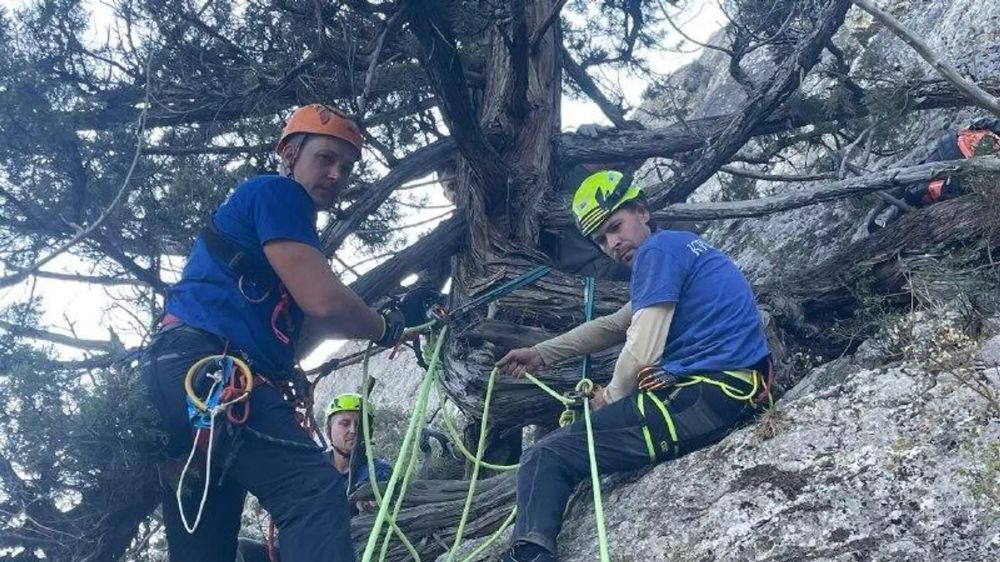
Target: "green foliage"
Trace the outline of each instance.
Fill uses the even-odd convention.
[[[19,344],[5,334],[0,339],[0,404],[5,405],[0,411],[0,516],[0,551],[22,548],[43,553],[50,560],[79,560],[89,555],[85,543],[67,539],[62,533],[88,533],[99,527],[100,522],[121,521],[122,528],[110,531],[134,536],[143,517],[135,518],[135,512],[145,515],[156,499],[153,493],[156,476],[152,463],[163,437],[151,428],[155,422],[145,396],[145,390],[131,364],[85,370],[69,368],[50,359],[48,353]]]

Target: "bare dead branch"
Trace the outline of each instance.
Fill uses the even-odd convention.
[[[64,335],[26,326],[20,326],[6,321],[0,320],[0,328],[1,328],[16,336],[49,342],[90,351],[110,352],[114,350],[113,342],[102,340],[93,340]]]
[[[397,287],[400,281],[412,273],[416,273],[440,263],[461,249],[460,243],[466,232],[466,220],[463,214],[457,213],[438,225],[433,231],[402,251],[398,252],[396,256],[377,266],[349,285],[353,290],[366,301],[370,303]]]
[[[162,295],[166,293],[167,285],[160,279],[157,271],[146,268],[137,263],[123,251],[120,244],[110,239],[103,232],[95,232],[91,238],[95,247],[109,258],[113,260],[121,266],[129,273],[152,288],[156,292]]]
[[[916,208],[905,201],[897,198],[886,192],[882,191],[878,191],[873,194],[881,200],[886,203],[894,206],[905,212],[911,212],[916,210]],[[847,168],[857,176],[865,175],[868,171],[847,161]]]
[[[700,42],[696,40],[687,34],[675,23],[670,15],[668,10],[661,0],[658,0],[658,4],[665,19],[672,28],[685,40],[691,43],[706,49],[715,50],[726,54],[731,57],[735,56],[731,50],[721,46],[708,43]]]
[[[680,203],[670,205],[653,213],[658,221],[695,221],[761,217],[784,211],[869,193],[876,193],[916,183],[926,182],[951,176],[1000,174],[1000,157],[991,156],[964,160],[934,162],[899,168],[894,168],[832,182],[803,186],[797,190],[757,199],[726,202],[694,203]],[[553,228],[563,228],[572,226],[572,220],[568,213],[553,212],[546,215],[545,226]],[[646,188],[653,193],[664,184],[659,184]]]
[[[181,156],[210,154],[229,155],[235,155],[265,153],[270,152],[274,148],[273,144],[260,144],[258,145],[226,146],[171,147],[162,146],[160,147],[148,147],[144,149],[144,154],[151,155]]]
[[[575,82],[582,92],[595,102],[608,119],[619,129],[632,129],[637,128],[626,120],[620,108],[604,95],[598,86],[583,67],[574,60],[571,53],[564,46],[560,46],[563,66],[570,78]]]
[[[581,137],[572,133],[562,133],[555,138],[556,148],[563,163],[597,162],[615,162],[654,157],[667,157],[701,148],[707,140],[719,138],[737,117],[736,113],[690,120],[684,123],[651,130],[619,130],[606,132],[597,139]],[[895,95],[913,111],[945,108],[964,107],[972,104],[955,86],[943,80],[928,81],[923,80],[892,87],[884,91],[872,90],[872,95]],[[866,116],[870,113],[866,106],[856,106],[829,113],[780,110],[758,124],[751,132],[752,137],[794,130],[809,125],[834,122]],[[983,81],[983,88],[1000,95],[1000,80]],[[823,103],[819,99],[810,101]]]
[[[70,281],[90,284],[112,286],[126,286],[145,285],[141,281],[123,277],[114,277],[85,275],[71,274],[38,270],[31,275],[38,278],[65,281]]]
[[[906,167],[890,169],[871,174],[853,177],[838,181],[804,188],[800,190],[748,201],[709,203],[673,204],[653,214],[659,220],[716,220],[720,219],[758,217],[828,201],[846,198],[851,196],[891,189],[916,183],[926,182],[951,176],[962,176],[1000,173],[1000,158],[991,156],[962,160],[933,162]]]
[[[369,234],[393,232],[422,226],[448,217],[453,211],[453,209],[449,209],[448,211],[416,222],[383,229],[357,230],[356,233],[362,233]]]
[[[358,100],[358,105],[360,112],[364,112],[372,86],[376,72],[376,67],[382,53],[387,36],[396,33],[399,29],[403,20],[403,10],[398,10],[387,21],[382,33],[380,33],[366,73],[363,90]]]
[[[738,168],[734,166],[722,166],[718,171],[735,176],[765,181],[780,182],[804,182],[831,179],[838,177],[836,173],[830,172],[826,173],[803,175],[793,175],[771,174]]]
[[[815,16],[815,24],[811,33],[798,42],[793,51],[780,64],[771,78],[757,95],[749,98],[742,112],[729,124],[721,135],[675,178],[671,188],[650,198],[650,206],[655,210],[666,203],[683,201],[744,146],[754,133],[788,98],[798,87],[802,80],[818,61],[825,45],[842,24],[846,13],[850,6],[850,0],[830,0],[823,11]]]
[[[328,226],[321,235],[321,242],[324,253],[328,256],[339,247],[350,233],[354,231],[360,223],[379,207],[391,194],[397,188],[410,179],[422,176],[435,170],[442,162],[451,157],[456,147],[455,142],[449,138],[438,141],[416,151],[402,160],[384,177],[364,193],[364,195],[348,209],[344,217]]]

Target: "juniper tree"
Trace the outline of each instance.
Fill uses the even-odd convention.
[[[371,304],[401,291],[400,280],[414,274],[432,286],[452,278],[452,307],[543,262],[558,270],[538,284],[463,319],[446,346],[443,379],[450,397],[474,418],[480,412],[483,383],[490,364],[508,348],[535,341],[582,321],[580,270],[568,268],[559,251],[576,234],[566,203],[579,164],[657,159],[659,174],[639,175],[651,188],[652,209],[664,220],[754,216],[896,184],[893,174],[817,186],[822,196],[684,206],[687,197],[718,173],[739,173],[747,163],[770,165],[786,150],[813,148],[832,136],[850,143],[855,123],[871,119],[871,100],[915,98],[908,111],[967,104],[945,83],[925,79],[891,84],[848,75],[833,37],[851,3],[841,0],[724,2],[731,21],[717,46],[729,59],[727,71],[744,90],[743,104],[732,113],[689,119],[682,104],[660,129],[648,129],[606,72],[621,72],[648,79],[650,95],[669,96],[678,85],[652,71],[651,58],[671,56],[672,23],[686,3],[633,0],[400,1],[396,2],[251,0],[241,3],[181,0],[116,0],[95,38],[89,26],[92,5],[72,0],[53,0],[0,11],[0,281],[2,287],[52,277],[126,289],[117,295],[147,330],[153,327],[168,287],[168,259],[182,257],[212,211],[240,179],[276,168],[272,143],[284,117],[298,104],[334,103],[353,115],[364,129],[369,149],[342,203],[321,220],[324,249],[338,273],[349,274],[338,253],[347,244],[383,261],[351,284]],[[154,559],[155,473],[144,452],[157,445],[140,413],[147,410],[130,364],[134,359],[115,337],[99,342],[60,334],[39,325],[40,302],[33,300],[5,310],[0,338],[0,551],[20,560],[79,560]],[[443,170],[454,190],[452,215],[409,245],[397,227],[407,201],[402,185]],[[497,387],[495,430],[550,422],[557,407],[531,387],[503,381]],[[567,96],[590,98],[617,129],[593,138],[561,132],[560,108]],[[67,276],[45,266],[57,249],[90,266],[89,274]],[[791,340],[827,309],[785,310]],[[622,284],[600,283],[598,315],[622,303]],[[64,360],[43,342],[73,345],[88,352],[83,360]],[[803,94],[802,81],[838,74],[828,92]],[[837,285],[805,285],[823,302],[844,302]],[[567,389],[579,374],[570,367],[549,373],[549,382]],[[933,166],[908,170],[918,180],[954,172],[954,168]],[[597,375],[608,374],[613,352],[597,356]],[[836,179],[829,164],[804,181]],[[755,54],[766,54],[762,73],[746,70]],[[967,166],[970,171],[997,171],[987,163]],[[764,292],[784,303],[790,295]]]

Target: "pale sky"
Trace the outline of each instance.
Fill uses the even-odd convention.
[[[111,326],[128,345],[138,344],[136,335],[129,326],[135,322],[125,310],[108,310],[115,301],[126,301],[115,296],[124,294],[122,288],[96,286],[79,283],[38,279],[34,283],[28,282],[0,291],[0,303],[23,302],[34,290],[46,303],[42,329],[69,335],[71,326],[78,337],[103,340],[108,339]],[[674,19],[688,35],[699,41],[704,41],[722,25],[724,17],[715,0],[709,0]],[[582,124],[595,122],[609,124],[595,104],[588,101],[574,100],[564,97],[562,104],[562,121],[564,130],[574,130]],[[666,73],[694,60],[699,50],[690,44],[682,48],[683,53],[674,53],[649,62],[656,72]],[[630,106],[638,106],[646,84],[641,78],[605,75],[600,79],[620,84]],[[62,256],[46,266],[44,270],[85,274],[89,273],[87,265],[70,256]],[[90,2],[94,6],[91,37],[99,39],[109,19],[109,8],[101,2]],[[420,210],[404,208],[400,224],[415,223],[441,214],[445,209]],[[340,346],[342,342],[328,342],[302,365],[307,368],[321,361]],[[418,189],[427,196],[429,206],[448,204],[437,184]],[[348,245],[337,254],[348,263],[359,261]],[[0,5],[10,9],[30,3],[24,0],[0,0]],[[407,231],[413,237],[434,227],[434,222]],[[60,348],[60,354],[68,358],[81,357],[79,350]],[[362,272],[375,266],[374,262],[359,268]],[[671,45],[676,44],[680,38],[671,37]],[[349,275],[344,280],[349,283],[354,277]]]

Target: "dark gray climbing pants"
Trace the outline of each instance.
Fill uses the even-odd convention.
[[[296,448],[260,439],[244,433],[240,439],[220,438],[214,451],[209,493],[201,521],[194,533],[189,534],[182,525],[175,495],[178,458],[181,466],[192,446],[192,429],[188,419],[183,381],[189,367],[200,358],[222,352],[223,342],[209,333],[182,326],[168,328],[153,338],[142,360],[142,372],[152,402],[160,414],[164,431],[169,437],[167,455],[173,474],[166,474],[163,498],[163,517],[165,522],[170,560],[174,562],[230,562],[236,559],[238,533],[246,494],[252,492],[273,518],[281,536],[283,562],[348,562],[354,560],[349,528],[350,516],[344,479],[331,465],[319,449]],[[277,389],[264,385],[254,389],[249,402],[251,409],[247,425],[256,431],[279,439],[307,444],[312,442],[294,417],[294,410]],[[197,454],[193,462],[198,474],[185,479],[183,506],[188,522],[193,523],[201,497],[206,455]],[[232,460],[221,482],[219,476],[227,459]],[[215,433],[227,433],[228,424],[221,423]]]
[[[605,474],[631,471],[651,464],[678,457],[717,442],[734,429],[752,420],[762,409],[747,401],[730,398],[718,387],[705,383],[655,391],[670,414],[677,436],[676,443],[672,439],[663,413],[646,397],[644,403],[645,416],[640,411],[638,405],[639,394],[633,394],[593,412],[592,419],[598,473]],[[517,515],[512,541],[535,543],[557,555],[557,541],[566,504],[576,484],[590,476],[587,439],[584,421],[580,420],[543,437],[522,455],[517,484]],[[741,382],[728,377],[726,381],[748,393],[751,389]],[[644,427],[648,430],[651,439],[647,442]],[[720,379],[726,375],[705,375]],[[650,454],[650,445],[654,448],[654,460]]]

